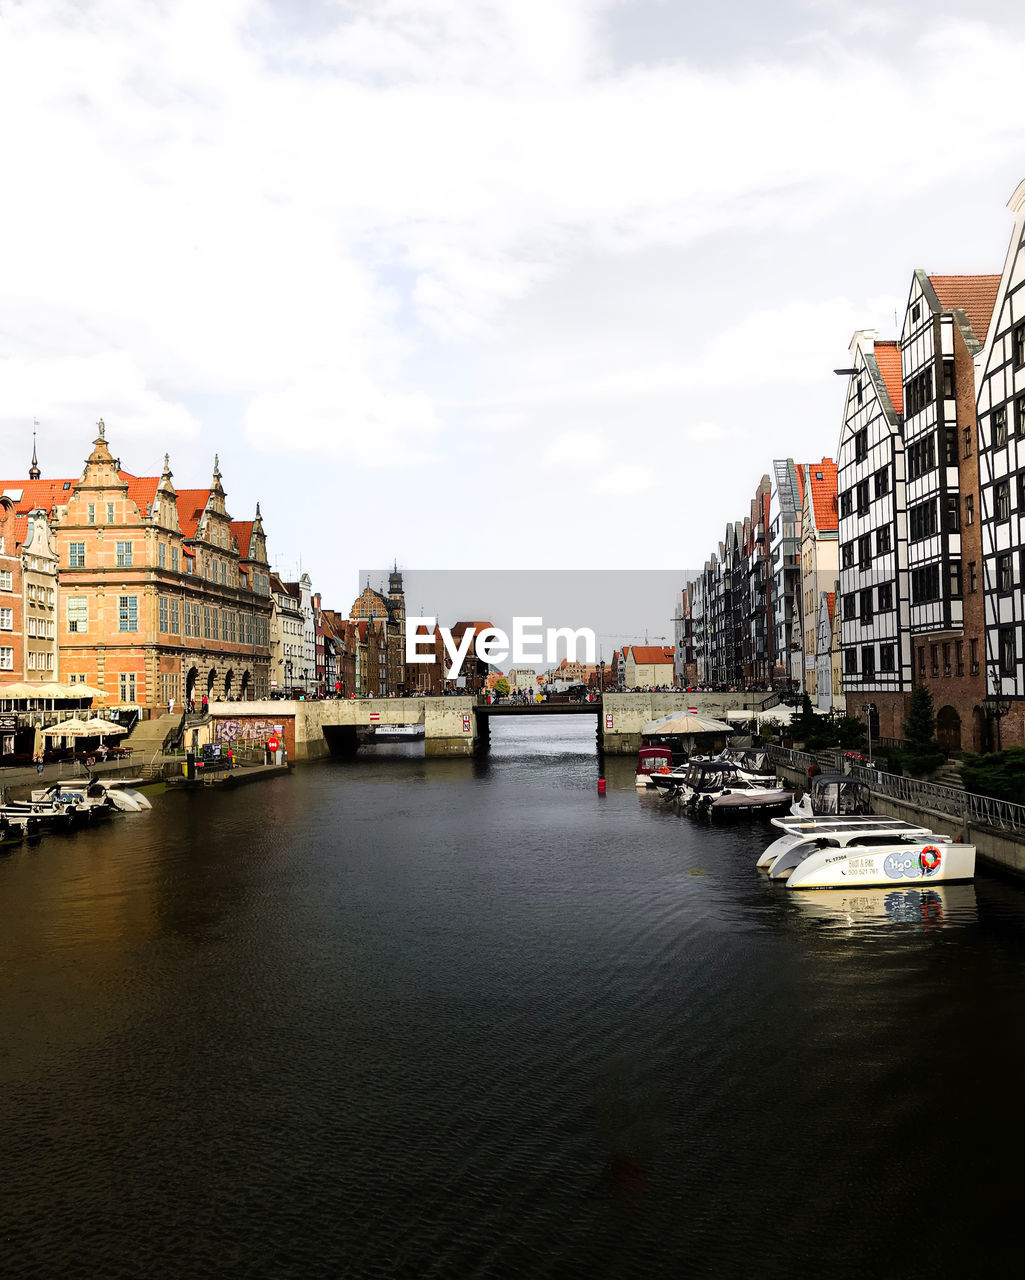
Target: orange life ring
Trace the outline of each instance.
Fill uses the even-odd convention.
[[[667,766],[663,765],[657,769],[657,773],[664,775],[670,773],[671,769]]]
[[[919,856],[919,861],[923,871],[927,873],[934,871],[940,866],[942,858],[940,849],[935,846],[931,845],[923,848]]]

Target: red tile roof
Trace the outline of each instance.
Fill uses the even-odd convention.
[[[249,553],[254,521],[231,521],[230,529],[238,544],[240,558],[244,559],[248,557]]]
[[[186,489],[177,491],[177,504],[179,523],[183,537],[188,538],[194,538],[199,521],[204,511],[210,496],[210,489]]]
[[[661,646],[634,646],[624,651],[632,653],[635,664],[646,664],[672,662],[674,657],[674,649]]]
[[[820,462],[807,464],[811,482],[811,495],[814,511],[815,524],[819,532],[838,530],[837,477],[837,465],[831,458],[824,458]]]
[[[875,358],[894,409],[898,413],[903,413],[903,391],[900,346],[898,341],[875,341],[874,346]]]
[[[119,478],[128,484],[127,497],[135,503],[142,516],[148,515],[151,505],[155,500],[156,491],[160,481],[160,477],[137,477],[123,471],[119,471]]]
[[[15,503],[16,511],[22,514],[37,508],[49,511],[55,506],[67,504],[72,488],[79,483],[79,478],[68,479],[46,479],[34,480],[26,479],[0,480],[0,492],[14,493],[20,490],[22,495]]]
[[[964,310],[974,333],[981,343],[985,341],[995,304],[1001,278],[999,274],[992,275],[928,276],[942,307],[946,310],[960,308]]]

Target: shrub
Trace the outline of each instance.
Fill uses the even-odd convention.
[[[979,755],[966,753],[961,760],[961,774],[966,788],[972,792],[1017,803],[1025,803],[1025,748],[1016,747],[988,754]]]

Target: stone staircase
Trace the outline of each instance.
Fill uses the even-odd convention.
[[[180,722],[180,716],[166,713],[154,719],[140,720],[124,743],[133,750],[133,764],[147,781],[161,772],[159,758],[167,735],[177,728]]]
[[[960,774],[959,763],[954,760],[948,760],[937,769],[929,778],[930,783],[964,790],[964,784]]]

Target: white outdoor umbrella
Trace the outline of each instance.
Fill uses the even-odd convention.
[[[88,723],[78,718],[72,718],[48,727],[43,732],[46,736],[57,737],[69,737],[73,738],[89,736],[95,736],[97,730]]]
[[[691,713],[681,712],[655,719],[644,724],[641,735],[691,735],[701,733],[734,733],[734,727],[721,721],[703,717]]]
[[[102,736],[114,736],[126,734],[128,730],[115,722],[98,718],[93,719],[83,722],[95,734]]]

